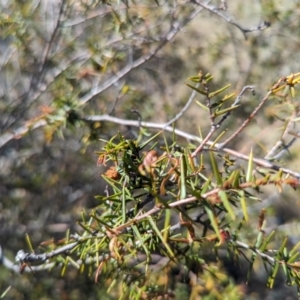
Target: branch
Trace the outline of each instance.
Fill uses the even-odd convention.
[[[197,92],[194,89],[187,103],[186,104],[176,116],[172,119],[166,123],[165,122],[165,127],[167,127],[177,121],[184,113],[189,107],[192,103],[195,97]],[[200,84],[199,83],[194,87],[198,88]]]
[[[282,82],[286,80],[286,77],[281,77],[276,84],[274,84],[270,90],[262,100],[259,104],[250,115],[236,131],[228,138],[222,143],[221,143],[217,146],[215,146],[219,149],[223,147],[237,137],[241,132],[248,124],[257,114],[264,104],[265,104],[269,97],[273,92],[275,90],[279,87]],[[243,88],[242,93],[244,90]]]
[[[32,130],[45,126],[47,123],[45,119],[41,119],[34,123],[28,123],[10,132],[5,133],[1,136],[0,137],[0,148],[4,146],[5,144],[14,139],[18,139],[22,137],[24,135],[31,130]]]
[[[51,269],[55,266],[62,266],[62,263],[51,262],[47,262],[47,260],[56,256],[61,255],[68,255],[70,251],[76,247],[80,242],[80,241],[68,244],[48,253],[37,254],[33,253],[27,253],[23,250],[18,251],[16,258],[16,263],[15,263],[9,259],[3,254],[1,246],[0,247],[0,263],[8,269],[16,273],[25,272],[36,272],[43,271]],[[128,268],[144,268],[143,262],[147,261],[152,271],[157,270],[163,268],[166,264],[170,262],[169,258],[159,254],[152,254],[148,255],[143,253],[138,253],[132,258],[127,258],[125,263]],[[110,254],[105,251],[97,257],[89,257],[85,259],[78,259],[72,263],[73,262],[68,262],[67,265],[72,265],[78,268],[84,264],[99,264],[99,262],[106,260],[110,258]],[[77,238],[81,240],[81,242],[88,240],[86,239],[96,238],[96,236],[79,237],[76,233]],[[135,242],[139,244],[139,241]],[[37,265],[31,265],[32,263]]]
[[[289,152],[289,148],[295,143],[298,137],[297,134],[287,143],[284,142],[285,137],[289,134],[293,134],[290,129],[294,124],[296,118],[298,118],[299,114],[298,108],[297,110],[296,107],[292,110],[292,112],[291,116],[290,116],[285,119],[286,121],[285,123],[283,132],[279,141],[278,140],[275,144],[267,154],[264,158],[264,159],[273,161],[276,160],[280,159],[286,152]]]
[[[231,105],[231,107],[237,106],[241,100],[242,95],[248,90],[250,90],[252,93],[252,95],[256,95],[255,94],[254,86],[244,86],[242,90],[238,95],[236,99]],[[231,113],[231,111],[228,111],[221,119],[216,125],[218,129],[222,124],[228,117]]]
[[[176,36],[179,31],[199,14],[204,8],[200,7],[194,11],[182,22],[174,21],[169,31],[162,40],[157,47],[145,55],[144,55],[137,59],[133,62],[128,64],[121,70],[118,73],[107,80],[100,85],[94,88],[87,94],[80,99],[79,100],[79,105],[83,105],[89,101],[94,97],[101,93],[105,90],[110,87],[130,72],[134,69],[140,66],[153,57],[167,44]]]
[[[171,126],[165,126],[169,123],[158,124],[160,123],[145,122],[143,121],[141,122],[137,121],[118,118],[106,114],[102,115],[87,116],[82,119],[84,120],[94,122],[99,121],[104,121],[127,126],[138,127],[142,127],[162,130],[173,133],[186,139],[200,143],[202,142],[202,139],[195,135],[190,134],[181,130],[175,128]],[[262,159],[257,158],[253,158],[253,162],[262,167],[271,169],[277,171],[281,170],[285,173],[297,178],[300,178],[300,173],[294,171],[274,164],[269,161]],[[237,158],[247,161],[249,161],[249,156],[240,153],[229,148],[223,148],[223,144],[215,143],[211,141],[207,141],[207,145],[210,146],[214,145],[217,151],[221,151],[229,154]]]
[[[162,40],[156,48],[149,53],[143,56],[131,63],[126,66],[115,75],[110,78],[98,86],[93,88],[88,94],[79,99],[79,105],[83,105],[96,96],[105,90],[113,85],[134,69],[138,67],[153,57],[168,43],[172,40],[181,29],[183,27],[196,17],[204,8],[200,7],[194,11],[182,22],[174,21],[169,31]],[[14,130],[10,133],[4,133],[0,138],[0,148],[4,146],[8,142],[13,139],[18,138],[29,131],[29,130],[44,126],[48,123],[42,120],[33,125],[30,127],[26,125]],[[80,60],[84,62],[90,58],[86,54],[79,57],[73,59],[64,67],[59,69],[48,84],[42,87],[34,93],[36,94],[30,96],[32,102],[42,95],[56,78],[63,72],[71,66],[73,66],[73,62]],[[191,96],[185,108],[187,108],[193,100]],[[180,116],[177,115],[173,120],[177,120]]]
[[[229,17],[222,14],[217,7],[210,6],[206,4],[204,4],[196,0],[193,0],[192,2],[204,8],[210,12],[214,14],[215,14],[223,19],[227,22],[233,25],[239,29],[243,34],[245,39],[247,40],[247,38],[246,34],[250,32],[257,31],[261,31],[271,26],[271,23],[265,21],[261,24],[251,29],[246,29],[241,26]]]
[[[38,254],[32,253],[27,253],[23,250],[19,251],[16,258],[16,261],[27,264],[22,268],[22,272],[36,272],[48,270],[52,268],[56,265],[60,265],[54,262],[50,263],[46,263],[46,257],[51,258],[63,254],[67,255],[69,251],[79,244],[75,242],[62,247],[54,251],[47,253]],[[126,260],[126,266],[132,268],[138,267],[141,263],[147,260],[150,266],[151,266],[151,270],[160,269],[167,264],[170,260],[169,258],[158,254],[154,254],[148,255],[142,253],[138,253],[135,257]],[[273,265],[277,260],[273,257],[263,252],[258,249],[238,240],[231,239],[227,241],[232,244],[239,248],[249,250],[256,253],[262,258],[268,261]],[[85,260],[79,259],[75,262],[79,267],[84,264],[90,264],[103,261],[108,258],[109,258],[109,254],[103,254],[98,257],[93,258],[91,257]],[[10,270],[16,273],[20,273],[20,266],[13,262],[9,259],[2,255],[1,260],[1,264]],[[39,263],[39,265],[29,265],[32,263]],[[95,238],[95,236],[91,236],[87,238]],[[73,264],[69,262],[68,265],[75,265]],[[2,250],[0,245],[0,255]]]
[[[112,230],[117,234],[122,232],[133,224],[135,224],[143,220],[152,215],[154,215],[165,208],[165,206],[154,206],[153,208],[144,213],[138,214],[137,213],[136,217],[125,223],[116,227]],[[168,203],[168,208],[173,208],[178,207],[197,201],[200,197],[194,196],[183,199],[180,199],[174,202],[170,203]],[[201,200],[202,199],[207,199],[217,194],[221,191],[225,191],[223,187],[217,187],[219,188],[214,188],[214,189],[201,195]],[[235,188],[238,190],[240,189],[244,190],[248,188],[253,188],[254,183],[252,182],[244,182],[239,185],[239,186]],[[284,183],[284,181],[280,182],[276,180],[270,180],[269,179],[268,184],[279,184]],[[296,186],[300,186],[300,180],[297,180],[292,183],[292,185]],[[261,183],[262,186],[265,183]]]

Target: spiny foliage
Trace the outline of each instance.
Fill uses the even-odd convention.
[[[158,297],[170,298],[174,296],[179,284],[188,284],[192,287],[190,295],[191,299],[196,299],[197,295],[210,295],[210,299],[222,299],[224,294],[231,299],[242,299],[243,288],[235,285],[230,276],[221,263],[227,259],[238,267],[240,260],[248,260],[248,273],[245,280],[249,281],[255,262],[260,259],[268,276],[266,283],[271,289],[274,285],[275,279],[281,268],[286,278],[286,284],[300,286],[300,271],[298,244],[291,247],[287,246],[288,238],[284,239],[278,247],[274,240],[275,232],[266,233],[266,210],[262,209],[256,217],[251,214],[251,208],[261,201],[259,197],[264,186],[276,186],[280,192],[284,185],[297,189],[299,185],[299,178],[290,170],[273,165],[270,161],[255,158],[252,152],[246,158],[245,166],[237,165],[235,155],[230,155],[224,146],[242,131],[244,125],[240,126],[231,136],[222,142],[225,131],[218,133],[214,141],[210,140],[230,115],[240,104],[241,95],[233,94],[223,95],[230,85],[212,91],[210,85],[213,78],[210,74],[205,75],[201,73],[189,79],[198,85],[186,84],[204,97],[204,101],[196,101],[208,114],[212,126],[206,137],[196,139],[185,145],[180,145],[175,133],[170,137],[161,132],[145,140],[146,132],[142,127],[140,136],[135,140],[129,140],[118,134],[108,141],[99,153],[98,164],[106,167],[106,171],[102,176],[108,186],[104,196],[96,196],[100,204],[88,213],[82,213],[82,220],[78,223],[82,229],[82,233],[70,234],[60,243],[50,243],[42,255],[19,253],[22,269],[34,262],[55,262],[50,266],[61,265],[63,275],[69,265],[81,271],[88,270],[89,274],[94,275],[95,281],[106,282],[108,291],[119,296],[123,299],[154,299]],[[292,108],[297,109],[298,105],[295,100],[295,86],[300,82],[300,73],[282,78],[273,85],[265,97],[245,122],[251,121],[267,99],[280,99],[281,103],[288,103],[294,119],[289,119],[290,123],[298,120]],[[231,105],[227,104],[236,95],[236,99]],[[114,287],[121,287],[121,292],[116,292]]]

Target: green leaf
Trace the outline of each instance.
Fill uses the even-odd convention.
[[[300,254],[298,253],[300,245],[300,240],[292,249],[289,254],[291,255],[289,256],[293,256],[295,254]]]
[[[205,105],[200,102],[201,101],[196,101],[197,104],[206,111],[208,112],[209,110],[209,108]]]
[[[234,96],[235,96],[236,93],[232,93],[228,95],[225,95],[221,101],[224,102],[228,100]]]
[[[214,77],[209,73],[208,72],[205,76],[205,78],[206,84],[210,82]]]
[[[266,237],[263,243],[259,249],[261,252],[265,252],[266,249],[268,244],[269,244],[271,240],[274,236],[275,235],[275,231],[273,230],[269,235],[267,238]]]
[[[136,225],[132,225],[132,228],[138,239],[138,240],[140,243],[145,252],[145,253],[147,256],[147,261],[148,259],[150,254],[148,249],[144,242],[144,237],[140,233]]]
[[[214,154],[214,152],[212,151],[210,151],[210,158],[211,162],[214,175],[216,179],[218,185],[221,186],[222,184],[222,178],[220,173],[218,167]]]
[[[289,258],[287,262],[289,263],[293,263],[298,260],[300,259],[298,258],[300,254],[299,252],[296,252],[296,254],[295,252],[292,256],[290,252],[289,254]],[[299,244],[298,242],[298,246],[299,248]]]
[[[230,84],[227,85],[220,89],[214,92],[209,93],[208,97],[211,98],[221,93],[227,89],[232,85]]]
[[[162,242],[170,256],[170,258],[175,259],[175,256],[172,250],[169,245],[164,239],[160,231],[157,226],[153,220],[151,216],[147,216],[149,217],[146,219],[148,219],[150,224],[152,228],[155,232],[159,238]]]
[[[205,96],[209,95],[208,94],[207,92],[199,89],[190,84],[186,83],[185,82],[186,85],[199,93]]]
[[[276,275],[277,275],[279,269],[279,265],[278,261],[280,261],[283,256],[285,247],[288,240],[287,236],[283,241],[274,259],[275,259],[274,265],[273,265],[270,276],[269,276],[267,285],[269,288],[273,288]]]
[[[209,188],[211,184],[211,178],[212,174],[209,178],[205,178],[205,182],[202,187],[201,191],[201,195],[205,194]]]
[[[286,236],[282,243],[280,247],[276,256],[277,259],[281,259],[279,258],[283,255],[284,249],[286,246],[286,242],[287,244],[288,239]]]
[[[167,241],[168,239],[169,234],[169,230],[171,218],[171,210],[169,209],[165,209],[165,216],[163,236],[164,240]]]
[[[225,191],[219,191],[219,193],[218,194],[221,199],[223,204],[230,216],[231,216],[232,220],[235,220],[235,216],[236,217],[234,212],[231,206],[230,202],[227,197],[227,195]]]
[[[248,269],[246,279],[247,277],[246,281],[248,285],[250,278],[250,277],[253,267],[254,262],[257,255],[254,251],[253,251],[250,262],[249,267]]]
[[[122,223],[123,225],[126,221],[126,188],[124,183],[122,191]]]
[[[213,115],[215,117],[222,115],[230,111],[234,110],[241,105],[237,105],[235,106],[231,106],[225,109],[218,111],[214,112]]]
[[[247,274],[247,283],[248,283],[250,278],[251,272],[253,268],[253,265],[257,256],[257,253],[254,251],[253,250],[250,262],[249,267]],[[260,230],[256,239],[256,242],[254,248],[257,249],[261,246],[263,240],[263,236],[264,234],[262,230]]]
[[[0,299],[3,299],[7,294],[11,288],[11,286],[8,286],[4,292],[0,295]]]
[[[35,252],[32,245],[31,240],[28,233],[25,233],[25,239],[28,247],[33,254]]]
[[[206,212],[213,228],[219,240],[220,241],[221,241],[220,228],[219,230],[218,222],[218,218],[216,217],[212,207],[206,202],[204,206]]]
[[[262,244],[264,236],[264,234],[263,230],[260,230],[257,237],[255,245],[256,250],[257,249],[259,249]]]
[[[200,82],[200,80],[199,76],[194,76],[192,77],[188,77],[188,81],[189,80],[193,82],[198,83]]]
[[[276,261],[273,266],[271,272],[270,276],[269,277],[267,283],[268,288],[271,288],[272,289],[274,285],[275,278],[278,272],[279,268],[279,263]]]
[[[146,141],[140,145],[139,146],[139,147],[141,150],[145,147],[160,135],[163,131],[159,131],[159,132]],[[152,148],[154,147],[153,145]]]
[[[284,263],[283,265],[284,271],[286,275],[287,279],[286,280],[286,285],[288,286],[292,286],[294,279],[292,279],[293,275],[292,277],[291,270],[287,268],[286,264]]]
[[[238,192],[241,204],[241,206],[246,223],[247,221],[248,223],[249,217],[247,207],[245,195],[244,190],[239,190]]]
[[[240,184],[240,169],[237,169],[233,170],[233,171],[228,179],[229,183],[230,181],[233,188],[238,188]]]

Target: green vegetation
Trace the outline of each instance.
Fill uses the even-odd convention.
[[[0,299],[255,299],[295,297],[300,294],[299,233],[296,222],[299,218],[298,198],[300,182],[298,144],[300,62],[296,39],[291,37],[292,31],[299,32],[299,13],[295,4],[280,5],[270,0],[244,9],[244,2],[232,4],[225,1],[192,1],[187,3],[148,1],[141,3],[126,1],[61,1],[50,4],[41,0],[0,4],[1,46],[1,132],[0,136],[1,252]],[[216,20],[225,26],[216,26]],[[239,16],[237,22],[231,15]]]

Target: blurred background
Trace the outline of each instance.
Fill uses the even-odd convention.
[[[274,83],[281,77],[300,71],[300,3],[296,1],[205,1],[214,11],[204,8],[192,1],[148,1],[38,0],[0,1],[0,242],[6,256],[13,260],[18,250],[28,249],[24,236],[28,233],[35,249],[42,241],[63,238],[68,227],[73,233],[80,229],[75,225],[83,210],[88,210],[97,205],[96,195],[103,194],[106,187],[99,175],[104,171],[98,166],[96,152],[103,146],[103,142],[119,132],[129,138],[136,137],[139,129],[112,123],[87,121],[86,117],[107,114],[120,118],[164,123],[174,117],[188,101],[191,91],[185,84],[188,77],[197,75],[199,71],[213,74],[215,88],[231,83],[229,91],[239,93],[245,85],[255,85],[255,96],[245,92],[241,106],[227,123],[228,134],[249,115]],[[19,275],[0,265],[0,295],[7,287],[12,286],[5,299],[110,299],[101,285],[94,283],[92,277],[79,275],[72,269],[62,279],[57,271]],[[248,155],[252,146],[256,157],[263,158],[280,138],[284,117],[284,104],[270,100],[260,114],[229,147]],[[275,189],[266,189],[263,198],[271,199],[268,213],[273,225],[286,225],[282,229],[283,234],[292,233],[294,242],[298,242],[299,197],[288,189],[279,194]],[[196,135],[209,133],[210,125],[209,120],[202,108],[194,103],[176,123],[177,128]],[[279,283],[275,292],[249,290],[248,299],[295,299],[295,290],[284,288],[284,283]],[[283,158],[286,166],[296,171],[300,169],[298,141]],[[275,116],[283,111],[281,119]],[[183,139],[179,139],[182,145],[187,142]],[[201,95],[197,95],[196,100],[201,101]]]

